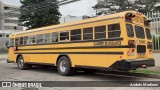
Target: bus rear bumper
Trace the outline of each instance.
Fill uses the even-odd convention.
[[[134,70],[138,68],[143,68],[155,66],[155,60],[153,59],[149,59],[145,60],[125,60],[117,61],[113,64],[111,65],[109,69],[112,70],[126,70],[126,71],[130,70]]]

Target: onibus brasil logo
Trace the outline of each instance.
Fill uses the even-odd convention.
[[[2,82],[1,84],[3,85],[0,87],[16,87],[25,88],[23,87],[30,88],[37,88],[42,87],[42,84],[41,83],[33,82]]]

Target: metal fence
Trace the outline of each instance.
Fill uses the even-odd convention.
[[[156,50],[160,50],[160,11],[151,11],[153,12],[149,12],[145,14],[148,18],[152,20],[150,25],[152,36],[153,34],[153,39],[152,37],[153,41],[153,49]]]

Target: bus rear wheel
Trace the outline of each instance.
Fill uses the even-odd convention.
[[[73,74],[73,68],[71,67],[71,63],[69,59],[67,57],[63,56],[59,58],[61,59],[58,60],[58,63],[57,68],[59,73],[63,76],[68,76],[72,74]]]
[[[20,70],[24,70],[24,69],[32,67],[32,65],[26,64],[25,63],[23,57],[24,56],[19,56],[18,58],[17,65]]]

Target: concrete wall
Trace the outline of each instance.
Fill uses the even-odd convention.
[[[154,51],[153,56],[153,57],[155,60],[155,64],[156,66],[160,66],[160,51]]]

